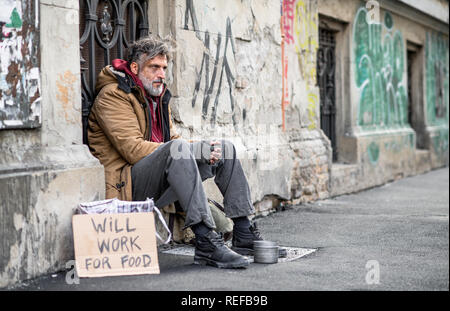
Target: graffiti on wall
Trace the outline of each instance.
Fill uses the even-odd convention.
[[[282,74],[282,98],[281,102],[282,112],[282,128],[284,132],[286,128],[285,115],[285,109],[289,102],[288,70],[288,58],[286,52],[286,46],[293,43],[294,41],[293,33],[294,9],[295,0],[285,0],[282,2],[281,29],[282,40],[281,43],[281,52]]]
[[[362,127],[373,126],[382,126],[389,127],[407,124],[407,103],[406,80],[404,76],[405,68],[405,51],[402,33],[394,28],[394,21],[391,14],[385,13],[383,22],[374,22],[368,23],[366,8],[362,7],[357,12],[354,20],[353,37],[353,54],[355,62],[355,83],[359,91],[360,97],[358,107],[357,124]]]
[[[226,26],[225,35],[217,33],[216,53],[213,59],[211,55],[211,35],[208,30],[204,32],[204,39],[201,38],[201,32],[198,25],[194,4],[192,0],[186,0],[185,22],[184,29],[189,30],[189,20],[192,19],[192,26],[197,36],[203,43],[204,47],[204,51],[200,69],[197,73],[192,101],[192,107],[194,108],[196,104],[202,82],[204,83],[204,90],[202,101],[202,119],[208,121],[213,125],[216,123],[217,113],[220,103],[220,98],[224,81],[228,84],[229,98],[231,106],[233,125],[237,124],[236,116],[234,112],[235,104],[233,93],[235,78],[232,72],[227,56],[229,48],[235,56],[236,51],[233,39],[230,17],[226,21]],[[210,67],[211,59],[214,61],[212,73]]]
[[[15,128],[32,128],[40,126],[41,122],[40,107],[40,90],[38,25],[37,6],[39,5],[37,0],[24,0],[20,1],[12,0],[4,0],[0,5],[0,129]]]
[[[439,130],[438,130],[436,134],[432,138],[432,144],[434,151],[437,155],[441,155],[448,151],[449,145],[449,133],[448,129],[444,128]]]
[[[378,164],[379,157],[380,153],[380,149],[378,144],[374,142],[372,142],[368,145],[367,150],[369,161],[374,166]]]
[[[304,0],[300,0],[296,2],[295,11],[295,30],[296,38],[295,47],[297,54],[301,72],[303,79],[307,80],[310,85],[316,85],[316,55],[319,47],[318,36],[318,15],[317,10],[314,9],[314,1],[308,1],[307,5]]]
[[[308,81],[308,84],[314,85],[316,82],[316,54],[319,47],[318,36],[318,14],[313,1],[293,0],[283,0],[284,23],[283,28],[286,44],[295,46],[302,78]]]
[[[378,165],[381,154],[382,146],[383,148],[383,153],[389,153],[392,155],[403,153],[409,150],[415,150],[415,134],[410,134],[400,137],[396,137],[383,142],[382,144],[380,141],[373,141],[368,145],[366,150],[369,162],[374,166]]]
[[[426,53],[426,83],[427,117],[429,124],[436,125],[448,122],[449,94],[449,51],[448,53],[449,44],[448,39],[444,39],[441,34],[433,33],[427,33],[425,53]]]
[[[317,1],[291,0],[283,0],[283,22],[282,31],[283,29],[285,43],[295,49],[302,79],[306,81],[308,103],[307,108],[309,123],[309,129],[316,129],[316,122],[317,118],[316,111],[318,103],[318,98],[317,94],[311,88],[316,85],[316,65],[317,49],[319,48],[318,35],[318,18]],[[288,96],[286,87],[285,98]],[[285,73],[287,77],[287,64]]]

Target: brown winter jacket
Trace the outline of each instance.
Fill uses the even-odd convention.
[[[116,70],[110,66],[103,68],[98,77],[96,87],[96,98],[88,118],[88,144],[92,154],[99,159],[105,170],[106,194],[106,199],[116,197],[121,200],[132,201],[132,190],[131,167],[140,160],[151,153],[162,144],[148,141],[151,136],[149,123],[150,121],[147,101],[141,88],[136,85],[131,78],[124,73]],[[169,102],[172,95],[166,88],[160,98],[162,123],[164,142],[181,137],[173,132]]]

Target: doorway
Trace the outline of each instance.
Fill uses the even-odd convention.
[[[330,140],[333,152],[333,161],[337,161],[336,130],[336,84],[335,80],[336,66],[336,46],[335,31],[320,27],[319,28],[319,48],[317,52],[317,80],[320,92],[320,122],[322,131],[325,133]]]

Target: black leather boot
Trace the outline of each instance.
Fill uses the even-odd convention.
[[[249,259],[229,249],[224,243],[223,236],[212,230],[210,232],[203,236],[196,238],[196,243],[194,261],[195,264],[205,265],[209,265],[220,268],[244,268],[250,265]]]
[[[249,232],[243,232],[239,230],[233,231],[232,249],[239,254],[246,256],[254,256],[254,248],[253,241],[263,240],[263,239],[255,223],[250,226]],[[283,258],[287,257],[287,250],[281,246],[279,249],[279,258]]]
[[[244,231],[245,230],[234,230],[233,233],[232,246],[232,250],[242,255],[248,255],[253,256],[254,252],[253,246],[253,242],[259,240],[263,240],[263,239],[255,223],[250,226],[248,230]]]

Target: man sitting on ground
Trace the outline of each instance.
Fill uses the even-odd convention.
[[[228,141],[203,141],[188,143],[175,133],[172,126],[170,104],[171,94],[165,83],[166,71],[169,58],[169,44],[164,40],[154,37],[147,37],[136,42],[130,46],[127,60],[115,59],[110,66],[103,68],[98,77],[96,88],[96,98],[89,116],[88,133],[88,141],[91,152],[105,166],[106,198],[116,197],[122,200],[135,201],[145,200],[147,197],[157,199],[170,188],[186,215],[185,225],[193,230],[196,237],[194,263],[206,264],[222,268],[238,268],[248,266],[249,260],[242,255],[251,255],[253,251],[253,240],[262,240],[260,235],[247,216],[254,213],[249,186],[240,162],[236,157],[235,145]],[[224,207],[226,215],[233,220],[234,225],[233,229],[232,250],[225,245],[222,236],[214,231],[215,225],[201,181],[215,176],[215,182],[224,197]]]

